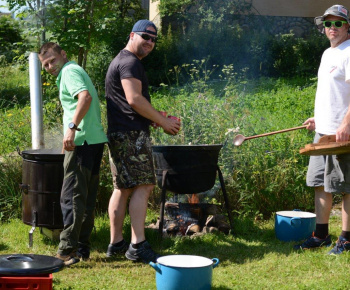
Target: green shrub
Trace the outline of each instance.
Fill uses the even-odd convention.
[[[0,198],[0,222],[7,221],[12,218],[17,218],[21,217],[21,194],[19,191],[19,185],[21,182],[22,173],[21,170],[21,158],[17,155],[12,155],[9,157],[0,157],[0,189],[1,193]]]
[[[110,48],[103,44],[99,44],[98,47],[94,47],[89,57],[89,61],[86,69],[95,86],[97,90],[99,95],[104,97],[105,81],[106,74],[110,63],[116,55],[114,55]]]
[[[272,68],[269,74],[273,76],[286,77],[316,75],[317,71],[323,51],[329,46],[329,42],[325,36],[317,32],[315,32],[306,39],[300,38],[296,38],[293,33],[280,35],[271,39],[270,53],[273,57],[273,71]]]
[[[19,146],[21,150],[25,148],[29,148],[31,144],[31,123],[30,108],[29,106],[21,107],[17,103],[13,108],[9,109],[0,110],[0,120],[3,127],[0,133],[1,142],[0,143],[0,156],[16,151],[16,147]]]
[[[22,70],[17,67],[7,65],[9,66],[0,67],[0,79],[2,80],[0,88],[0,109],[3,108],[12,107],[16,104],[25,105],[23,104],[29,103],[30,99],[29,78],[29,74],[27,70]]]
[[[0,67],[2,62],[4,66],[8,63],[11,63],[17,58],[24,54],[24,53],[29,46],[27,41],[22,35],[22,30],[20,26],[20,22],[9,17],[0,17],[0,56],[2,55],[6,58],[0,62]]]

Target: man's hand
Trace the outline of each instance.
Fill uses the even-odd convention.
[[[76,146],[74,142],[75,134],[75,130],[69,129],[66,132],[66,133],[63,140],[63,146],[64,150],[69,151],[73,151],[75,147]]]
[[[336,142],[340,142],[349,141],[350,131],[349,125],[345,124],[342,123],[339,127],[336,132]]]
[[[171,135],[175,135],[179,132],[181,125],[182,124],[178,121],[173,119],[165,118],[165,116],[160,124],[160,125],[164,130],[164,132]]]
[[[343,119],[342,122],[336,131],[336,142],[340,142],[349,141],[350,131],[350,105],[348,109],[348,110]]]
[[[92,103],[92,98],[90,94],[87,90],[85,90],[78,93],[77,97],[78,99],[77,106],[71,121],[72,122],[78,126],[88,111],[90,107],[91,101]],[[64,150],[69,151],[73,151],[75,147],[76,146],[74,142],[76,130],[68,128],[65,134],[63,141],[63,146]]]
[[[303,125],[307,125],[306,129],[310,131],[314,131],[315,129],[315,121],[313,116],[312,118],[308,118],[303,124]]]

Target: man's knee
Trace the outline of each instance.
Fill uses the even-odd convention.
[[[134,193],[137,192],[145,194],[149,197],[149,196],[152,192],[154,188],[154,185],[152,184],[143,184],[145,185],[141,185],[135,188]]]

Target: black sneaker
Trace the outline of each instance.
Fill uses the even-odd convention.
[[[132,244],[130,244],[128,249],[126,253],[125,254],[126,258],[133,261],[141,261],[148,264],[148,263],[152,261],[152,262],[156,263],[157,258],[161,257],[159,255],[153,251],[150,245],[146,240],[145,242],[141,244],[139,248],[136,249],[132,247]]]
[[[124,254],[127,250],[129,246],[129,244],[123,240],[123,244],[120,246],[119,247],[112,244],[109,244],[108,247],[106,254],[107,257],[111,257],[115,255],[119,255]]]
[[[86,246],[82,245],[79,245],[79,247],[76,254],[77,254],[78,257],[84,261],[85,261],[89,260],[90,256],[90,248]]]
[[[350,251],[350,241],[346,240],[347,239],[341,236],[340,236],[337,241],[336,244],[332,250],[327,253],[330,255],[335,255],[343,253],[345,251]]]
[[[319,238],[313,235],[315,234],[313,232],[312,236],[305,241],[301,244],[297,245],[294,246],[294,249],[297,250],[302,249],[300,250],[308,249],[319,248],[325,246],[325,247],[329,247],[330,246],[332,242],[330,237],[329,234],[326,238],[322,239]]]

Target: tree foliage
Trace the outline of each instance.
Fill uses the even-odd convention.
[[[22,31],[19,22],[9,17],[0,17],[0,56],[3,56],[1,62],[5,62],[9,63],[13,61],[13,58],[23,51],[23,42]]]
[[[125,27],[130,28],[134,21],[144,17],[145,11],[141,8],[141,1],[124,0],[28,0],[8,0],[10,9],[17,10],[24,6],[27,6],[26,14],[21,13],[21,16],[29,16],[36,19],[36,26],[31,29],[38,38],[37,49],[46,41],[56,41],[66,50],[69,55],[77,57],[79,65],[86,67],[89,51],[93,45],[101,43],[109,43],[113,42],[113,37],[120,32],[125,33]],[[49,35],[48,39],[45,35]]]
[[[46,22],[46,2],[49,0],[5,0],[8,2],[10,10],[18,12],[17,17],[31,19],[32,21],[30,22],[32,27],[29,30],[32,35],[36,36],[37,41],[36,45],[38,49],[42,43],[46,41],[46,28],[45,30]]]
[[[0,17],[0,45],[3,46],[17,42],[22,41],[21,30],[20,26],[18,22],[9,17]]]
[[[47,14],[50,18],[50,22],[47,27],[53,35],[52,39],[58,41],[66,50],[70,54],[77,55],[78,63],[84,67],[86,67],[88,52],[94,44],[101,44],[105,42],[110,43],[113,37],[120,31],[124,31],[123,27],[130,25],[133,21],[133,17],[140,17],[144,13],[138,1],[122,1],[106,0],[102,1],[94,0],[56,0],[47,9]],[[133,14],[129,13],[133,10]]]

